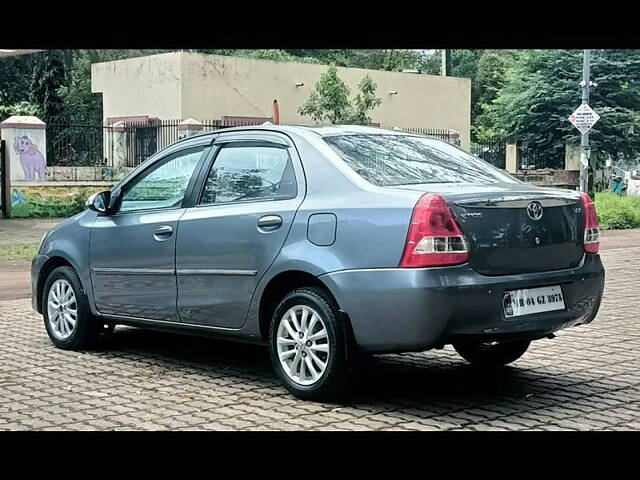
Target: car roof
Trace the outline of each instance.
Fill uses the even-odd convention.
[[[250,131],[264,131],[288,133],[297,133],[303,135],[314,134],[323,137],[342,135],[369,134],[376,135],[416,135],[411,133],[398,130],[392,130],[375,127],[356,125],[320,125],[316,126],[300,125],[282,125],[262,124],[260,125],[253,125],[223,128],[211,131],[185,138],[176,143],[194,139],[200,137],[211,136],[223,133],[231,132]]]

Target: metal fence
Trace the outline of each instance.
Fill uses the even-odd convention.
[[[110,133],[111,128],[100,126],[60,123],[49,123],[46,128],[47,140],[47,164],[51,166],[102,166],[108,164],[108,159],[113,157],[104,149],[105,139]]]
[[[518,169],[525,171],[545,169],[564,169],[565,159],[565,145],[561,143],[542,143],[526,144],[518,142],[516,138],[515,142],[517,146]],[[506,169],[506,146],[509,140],[505,139],[497,139],[487,142],[475,142],[471,144],[471,153],[499,168]]]
[[[158,151],[178,141],[181,137],[183,125],[180,119],[170,119],[168,120],[153,120],[144,123],[136,122],[123,122],[107,125],[88,125],[68,123],[59,121],[47,124],[47,162],[49,166],[112,166],[116,164],[131,167],[137,166]],[[223,128],[264,124],[264,119],[243,119],[225,118],[220,120],[204,120],[198,128],[200,134]],[[395,128],[406,132],[432,136],[459,145],[460,141],[458,133],[444,129]]]
[[[409,133],[424,135],[435,137],[453,144],[460,146],[460,140],[459,133],[446,129],[420,128],[396,128],[399,130]]]
[[[122,122],[111,125],[84,125],[55,121],[47,124],[47,161],[49,166],[108,166],[123,165],[129,167],[135,167],[160,150],[178,141],[184,126],[179,118],[167,120],[151,120],[144,123]],[[519,170],[564,169],[564,145],[556,144],[521,144],[517,142]],[[489,142],[471,143],[471,153],[499,168],[506,169],[506,139],[499,139]],[[264,119],[224,118],[220,120],[204,120],[199,128],[198,133],[204,133],[227,127],[258,125],[264,122]],[[395,128],[395,130],[435,137],[460,146],[460,137],[457,132],[446,129],[420,128]]]
[[[68,123],[48,123],[47,128],[47,162],[49,166],[114,166],[114,158],[119,157],[125,160],[118,164],[130,167],[137,166],[158,151],[180,140],[181,120],[175,119],[146,122],[125,122],[101,125],[88,125]],[[254,125],[265,122],[230,119],[221,120],[204,120],[198,132],[203,133],[229,127]]]
[[[147,124],[133,123],[126,123],[121,127],[111,127],[111,132],[106,136],[110,136],[124,128],[124,141],[126,152],[126,166],[133,167],[138,165],[158,151],[178,141],[181,137],[181,119],[176,119],[153,121]],[[224,128],[262,124],[266,120],[259,120],[253,121],[244,119],[240,120],[234,119],[223,119],[221,120],[204,120],[199,128],[198,133],[204,133]],[[111,144],[115,143],[108,139],[107,143]]]
[[[564,169],[565,157],[565,144],[543,143],[545,144],[517,144],[518,154],[519,170],[525,170],[554,169]]]
[[[491,142],[479,143],[472,143],[470,151],[474,155],[475,155],[500,169],[506,169],[506,140],[495,140]]]

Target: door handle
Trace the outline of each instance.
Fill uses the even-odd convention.
[[[266,215],[257,220],[257,224],[258,228],[264,230],[270,231],[275,230],[281,226],[283,222],[282,218],[277,215]]]
[[[173,228],[171,226],[167,225],[159,225],[161,226],[157,226],[154,230],[154,238],[159,241],[162,241],[167,239],[171,236],[173,232]]]

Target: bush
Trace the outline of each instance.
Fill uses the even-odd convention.
[[[636,196],[622,196],[611,193],[596,193],[595,202],[599,218],[600,228],[605,229],[621,229],[640,228],[640,197]]]
[[[88,195],[84,190],[80,190],[63,197],[32,195],[27,195],[25,201],[12,205],[12,216],[16,218],[32,217],[37,218],[60,218],[73,216],[85,209],[85,202]]]

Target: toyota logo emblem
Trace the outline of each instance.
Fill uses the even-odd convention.
[[[533,220],[539,220],[542,218],[543,214],[543,210],[542,206],[539,202],[535,201],[530,203],[527,207],[527,215]]]

